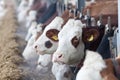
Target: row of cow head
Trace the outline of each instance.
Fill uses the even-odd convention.
[[[70,18],[67,22],[63,27],[61,27],[64,22],[63,18],[59,17],[56,17],[45,29],[43,33],[38,39],[35,43],[34,46],[34,47],[38,53],[43,54],[53,54],[54,52],[54,57],[53,61],[57,61],[62,59],[64,59],[62,58],[67,59],[64,63],[73,64],[74,62],[78,62],[79,59],[80,61],[82,59],[84,55],[84,51],[85,47],[84,43],[88,43],[96,41],[100,34],[98,30],[98,28],[93,27],[89,28],[91,27],[84,27],[84,24],[79,20],[71,19]],[[75,60],[72,59],[74,58]],[[78,60],[76,59],[78,58]],[[62,51],[64,52],[61,52]],[[81,54],[80,53],[81,51]],[[80,57],[81,56],[81,59]],[[69,58],[71,59],[68,59]]]

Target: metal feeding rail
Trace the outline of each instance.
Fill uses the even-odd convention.
[[[118,0],[118,34],[117,47],[117,51],[120,56],[120,0]]]

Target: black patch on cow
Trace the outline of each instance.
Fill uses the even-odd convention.
[[[49,48],[52,47],[53,44],[49,41],[46,41],[45,43],[45,47]]]

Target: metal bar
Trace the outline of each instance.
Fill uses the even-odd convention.
[[[118,0],[118,35],[117,46],[117,50],[119,56],[120,54],[120,0]]]

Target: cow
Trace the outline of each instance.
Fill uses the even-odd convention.
[[[0,3],[0,18],[2,18],[5,14],[7,12],[6,7],[5,1],[1,0]]]
[[[70,19],[59,33],[58,36],[59,41],[58,45],[59,45],[56,51],[54,52],[53,57],[53,62],[58,62],[67,64],[71,65],[75,65],[76,64],[82,59],[83,59],[85,52],[84,53],[85,46],[84,42],[88,42],[95,41],[98,37],[99,33],[96,29],[90,28],[92,29],[83,28],[84,26],[80,20]]]
[[[32,35],[28,41],[26,46],[22,54],[23,57],[28,64],[30,64],[30,66],[36,66],[36,63],[38,59],[39,55],[35,53],[37,52],[33,49],[32,45],[33,47],[34,42],[35,42],[39,32],[40,34],[38,35],[42,34],[42,29],[40,24],[39,24],[36,26],[38,27],[33,29],[32,27],[31,34]],[[34,25],[34,27],[35,27],[35,26]]]
[[[114,59],[118,62],[118,66],[116,63],[116,65],[112,64],[114,63],[112,59],[108,58],[110,59],[106,59],[104,60],[101,55],[97,52],[87,50],[86,53],[85,59],[83,63],[83,65],[77,74],[76,80],[82,80],[80,79],[85,80],[118,80],[119,74],[117,74],[118,75],[116,78],[115,73],[115,67],[113,66],[117,66],[117,69],[118,73],[120,73],[120,58],[116,59]]]
[[[58,40],[57,36],[59,32],[62,28],[62,25],[66,24],[63,22],[66,22],[68,19],[69,13],[68,15],[69,11],[65,11],[65,14],[62,15],[62,17],[58,17],[58,16],[53,19],[51,23],[46,26],[44,30],[42,35],[40,36],[36,42],[35,41],[34,47],[36,50],[40,55],[42,54],[43,56],[47,54],[48,55],[52,55],[57,48],[58,44]],[[65,79],[70,80],[71,74],[68,74],[68,72],[71,72],[69,68],[69,66],[67,66],[60,64],[62,65],[55,63],[53,63],[52,70],[53,73],[57,80],[63,80]],[[63,71],[64,69],[64,72],[61,73],[61,71]],[[40,67],[41,65],[43,63],[40,63]],[[51,61],[52,60],[51,58],[53,57],[50,57]]]
[[[32,35],[32,31],[36,29],[37,28],[37,24],[34,20],[34,23],[33,21],[29,29],[28,30],[27,34],[25,38],[25,41],[28,41]]]

